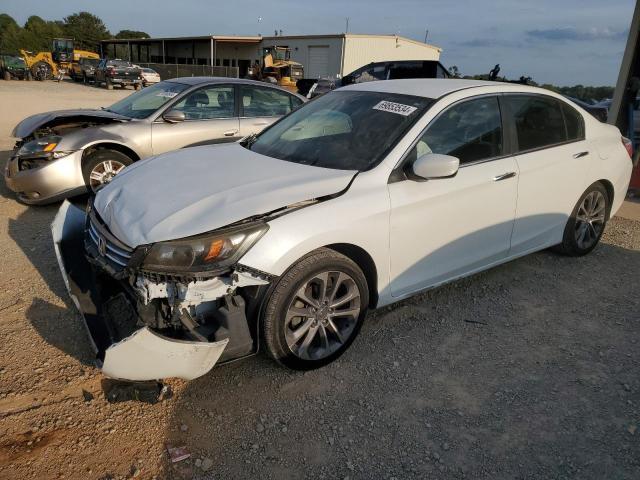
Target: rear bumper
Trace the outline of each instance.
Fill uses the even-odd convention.
[[[214,366],[224,351],[229,339],[212,342],[178,340],[161,335],[144,326],[137,326],[131,334],[125,336],[119,335],[116,328],[103,316],[100,294],[93,269],[84,256],[78,253],[84,251],[85,213],[77,207],[65,201],[56,216],[52,225],[52,230],[55,252],[66,287],[73,302],[81,313],[92,345],[96,353],[96,362],[106,375],[112,378],[128,380],[153,380],[174,377],[190,380],[205,374]]]
[[[52,161],[43,167],[19,171],[18,166],[18,158],[14,157],[8,160],[5,170],[5,182],[8,188],[16,193],[21,201],[32,204],[47,203],[76,194],[86,189],[81,168],[82,151],[77,151],[60,159]]]
[[[114,84],[133,85],[142,83],[142,80],[139,78],[125,78],[109,77],[110,81]]]

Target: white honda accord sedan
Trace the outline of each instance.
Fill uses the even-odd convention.
[[[262,348],[281,364],[296,369],[314,369],[339,357],[355,339],[369,309],[384,306],[433,287],[549,247],[569,256],[587,255],[597,244],[608,220],[623,202],[632,169],[630,145],[615,127],[601,123],[579,107],[553,92],[521,85],[445,79],[416,79],[364,83],[336,90],[296,110],[262,132],[233,144],[198,147],[168,153],[133,164],[99,192],[86,213],[65,202],[52,226],[56,250],[69,291],[85,319],[102,368],[108,376],[136,380],[169,377],[194,378],[207,372],[213,365],[253,354]]]

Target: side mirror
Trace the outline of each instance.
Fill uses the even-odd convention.
[[[166,122],[171,123],[177,123],[185,121],[186,117],[184,112],[174,109],[167,111],[163,116],[163,118]]]
[[[428,153],[421,156],[413,163],[412,170],[415,176],[425,179],[431,179],[452,177],[458,172],[459,166],[459,158],[447,155],[431,153]]]

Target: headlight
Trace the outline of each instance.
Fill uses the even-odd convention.
[[[203,272],[227,268],[239,260],[257,241],[268,229],[268,225],[264,223],[254,223],[249,225],[184,239],[153,244],[143,262],[143,268],[153,271],[162,272]]]
[[[18,150],[17,155],[20,159],[20,170],[27,170],[45,165],[48,161],[60,159],[74,152],[74,151],[67,151],[55,150],[62,138],[57,136],[51,136],[36,139],[26,143]]]
[[[56,136],[49,136],[35,139],[24,144],[18,151],[18,156],[29,156],[37,154],[54,152],[54,150],[62,139],[62,137]]]

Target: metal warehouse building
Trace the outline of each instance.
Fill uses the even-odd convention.
[[[139,64],[177,65],[176,71],[189,72],[195,75],[211,74],[242,77],[246,75],[248,67],[261,59],[262,48],[270,46],[285,46],[291,48],[291,59],[304,65],[306,78],[331,77],[347,74],[360,67],[374,61],[391,60],[439,60],[441,49],[435,46],[395,35],[342,34],[308,36],[222,36],[216,35],[193,37],[138,39],[110,39],[101,42],[101,52],[103,56],[126,59]],[[188,65],[195,67],[183,68]]]

